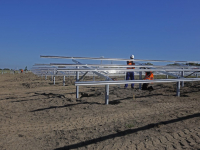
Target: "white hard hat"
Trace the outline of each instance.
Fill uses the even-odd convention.
[[[134,59],[134,55],[131,55],[130,58],[133,59]]]

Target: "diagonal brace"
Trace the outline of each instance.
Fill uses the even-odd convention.
[[[77,81],[80,81],[85,77],[88,72],[87,72]]]

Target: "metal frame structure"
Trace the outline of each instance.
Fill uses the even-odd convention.
[[[76,76],[76,80],[75,84],[76,88],[76,98],[79,98],[79,86],[92,85],[105,85],[105,104],[109,104],[109,85],[129,84],[134,83],[138,83],[141,90],[141,83],[156,83],[177,82],[177,90],[176,95],[180,97],[180,86],[184,87],[184,82],[199,81],[198,74],[200,71],[200,66],[192,66],[180,64],[181,63],[200,63],[200,61],[182,61],[160,60],[153,60],[131,59],[109,58],[105,58],[99,57],[101,58],[85,57],[77,57],[55,56],[40,56],[41,58],[62,59],[71,59],[75,64],[56,63],[44,64],[35,64],[32,70],[33,73],[39,75],[51,76],[55,85],[55,76],[63,76],[63,85],[65,85],[65,76]],[[95,60],[120,61],[132,61],[136,62],[136,65],[132,65],[112,64],[83,64],[75,59],[91,60]],[[139,76],[139,80],[128,80],[113,81],[109,76],[113,75],[124,76],[126,72],[132,72],[132,71],[136,72]],[[160,74],[166,75],[166,79],[142,80],[142,73],[146,72],[151,71],[156,72]],[[174,66],[144,65],[139,62],[161,62],[178,63],[178,66]],[[98,76],[104,79],[104,81],[93,81],[84,81],[86,82],[81,81],[86,75],[95,77],[94,75]],[[196,78],[185,78],[186,77],[193,74],[196,74]],[[168,79],[168,76],[173,76],[175,79]],[[133,67],[136,69],[127,69],[127,67]],[[80,74],[83,75],[79,78]],[[184,78],[184,75],[188,75],[186,76]]]

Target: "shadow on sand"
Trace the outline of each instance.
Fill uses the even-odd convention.
[[[147,130],[152,128],[159,127],[161,125],[165,125],[169,124],[174,123],[185,120],[197,117],[200,117],[200,113],[195,113],[197,114],[190,115],[183,117],[175,119],[169,120],[170,121],[165,121],[153,124],[149,124],[145,126],[135,129],[130,129],[113,134],[112,134],[105,136],[94,139],[93,139],[86,141],[75,144],[70,145],[63,147],[55,149],[56,150],[63,150],[74,149],[82,147],[99,142],[106,141],[104,140],[112,139],[117,137],[121,137],[127,135],[135,133],[143,130]]]
[[[94,104],[103,105],[103,104],[95,102],[83,102],[83,103],[69,104],[61,106],[50,106],[52,107],[38,109],[31,111],[29,112],[34,112],[47,110],[57,108],[63,108],[72,106],[77,105],[88,104],[92,105],[90,104]]]

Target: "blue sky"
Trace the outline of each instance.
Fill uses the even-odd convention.
[[[70,60],[60,60],[39,58],[41,55],[75,56],[80,57],[98,57],[102,56],[110,58],[129,58],[130,54],[134,54],[136,59],[150,59],[175,60],[200,61],[200,0],[97,0],[16,0],[0,0],[0,68],[6,68],[15,69],[28,67],[29,70],[35,63],[65,62],[72,63]]]

